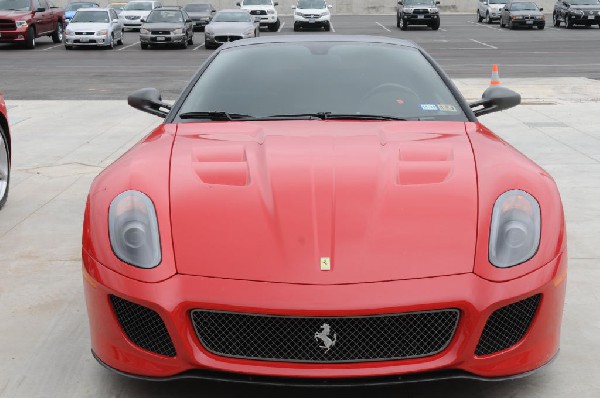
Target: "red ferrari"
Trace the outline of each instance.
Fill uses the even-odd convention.
[[[8,122],[7,109],[1,93],[0,94],[0,209],[4,206],[7,201],[10,177],[11,159],[11,139]]]
[[[83,274],[94,356],[104,365],[123,374],[152,379],[191,377],[274,384],[319,385],[379,384],[454,377],[497,379],[526,375],[548,363],[557,355],[566,282],[566,238],[561,200],[553,179],[542,169],[479,123],[476,116],[517,106],[521,96],[499,85],[487,89],[479,101],[468,104],[433,59],[413,43],[382,37],[348,36],[280,36],[238,41],[224,45],[205,62],[173,106],[163,102],[156,89],[141,89],[129,97],[129,105],[165,118],[164,123],[98,176],[90,189],[83,228]]]

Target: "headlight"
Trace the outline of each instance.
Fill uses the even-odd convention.
[[[96,32],[96,36],[107,36],[108,34],[108,30],[104,29],[105,30],[101,30]]]
[[[131,265],[143,268],[154,268],[161,262],[161,251],[157,218],[154,206],[149,197],[138,191],[130,190],[122,193],[113,200],[109,209],[109,233],[112,250],[120,260]]]
[[[582,10],[573,10],[571,11],[573,14],[580,15],[584,15],[584,11]]]
[[[150,34],[150,31],[149,30],[144,28],[140,28],[140,34],[146,34],[144,35]]]
[[[545,19],[545,16],[541,15],[540,16],[536,16],[535,19],[541,20]]]
[[[295,14],[297,16],[303,17],[303,16],[302,12],[296,11]]]
[[[74,32],[72,30],[66,29],[65,32],[65,34],[69,36],[74,35]]]
[[[267,14],[275,14],[275,10],[267,10]]]
[[[322,17],[326,17],[325,16],[329,15],[329,12],[327,11],[323,12],[319,15]]]
[[[436,8],[434,9],[429,9],[429,12],[433,14],[437,14],[438,13],[438,9]]]
[[[177,30],[176,28],[173,32],[173,34],[181,34],[183,33],[183,29],[179,28]]]
[[[23,28],[21,27],[25,28],[29,26],[28,25],[27,21],[16,21],[15,24],[16,22],[16,27],[19,28]]]
[[[404,13],[410,14],[414,11],[413,10],[412,8],[404,8]]]
[[[512,16],[511,19],[514,20],[518,20],[523,19],[523,16]]]
[[[534,256],[539,246],[541,225],[539,205],[535,198],[523,190],[512,190],[501,194],[495,203],[492,214],[489,243],[489,261],[497,267],[503,268],[510,267],[525,262]]]

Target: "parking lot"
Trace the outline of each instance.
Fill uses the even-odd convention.
[[[129,108],[125,101],[127,94],[141,87],[158,87],[169,101],[175,99],[200,64],[213,52],[202,47],[203,34],[197,31],[194,45],[186,50],[172,49],[141,50],[135,32],[128,32],[124,45],[112,50],[80,49],[68,52],[45,37],[33,51],[0,44],[0,88],[8,103],[13,143],[13,172],[8,203],[0,213],[0,390],[1,397],[236,397],[240,396],[291,397],[362,396],[376,394],[381,397],[600,397],[600,386],[594,375],[600,374],[600,323],[598,290],[600,249],[596,241],[600,231],[600,132],[597,127],[600,110],[600,31],[597,27],[569,29],[551,27],[548,16],[546,30],[510,30],[475,22],[475,15],[443,15],[439,32],[417,27],[405,32],[395,27],[395,16],[334,16],[332,20],[334,33],[382,35],[413,40],[426,49],[447,71],[465,97],[474,101],[488,85],[492,63],[499,64],[501,83],[522,93],[524,104],[508,111],[481,117],[482,122],[546,169],[556,179],[564,201],[569,239],[569,274],[560,354],[555,362],[528,378],[499,382],[456,380],[381,387],[342,389],[308,389],[250,386],[192,380],[157,383],[125,378],[105,370],[91,357],[87,317],[82,291],[80,255],[81,224],[87,191],[94,176],[160,123],[160,119]],[[284,17],[280,33],[262,31],[262,35],[307,34],[311,32],[293,32],[291,18]]]

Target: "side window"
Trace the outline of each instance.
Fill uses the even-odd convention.
[[[111,19],[114,20],[118,19],[118,18],[115,11],[113,10],[115,9],[111,9],[109,10]]]
[[[39,8],[43,7],[40,1],[41,0],[33,0],[33,9],[36,10]]]

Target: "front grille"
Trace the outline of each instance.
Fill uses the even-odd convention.
[[[175,358],[176,352],[168,332],[164,323],[160,316],[154,311],[148,308],[128,301],[111,294],[110,300],[118,320],[126,336],[136,345],[146,350],[159,354]]]
[[[215,36],[215,40],[222,43],[229,42],[241,39],[243,38],[240,36]]]
[[[501,308],[493,312],[486,324],[475,352],[479,356],[490,354],[504,350],[514,345],[520,341],[528,331],[539,304],[541,298],[540,294],[528,298]]]
[[[138,20],[142,18],[139,16],[125,16],[125,19],[130,20]]]
[[[16,30],[16,24],[14,21],[10,20],[0,20],[0,30]]]
[[[250,13],[252,15],[267,15],[267,11],[265,10],[251,10]]]
[[[157,30],[155,31],[151,31],[151,34],[154,35],[171,35],[171,31],[163,31]]]
[[[311,18],[316,19],[320,18],[320,15],[314,14],[304,14],[303,17],[306,18]]]
[[[82,35],[93,36],[95,32],[75,32],[75,35]]]
[[[448,346],[455,332],[459,317],[459,312],[456,308],[432,311],[356,317],[294,317],[236,313],[200,310],[192,310],[192,321],[199,340],[208,351],[221,356],[273,361],[327,363],[377,361],[423,357],[433,355],[442,351]]]
[[[414,9],[413,12],[413,14],[428,14],[429,12],[429,10],[427,9]]]

